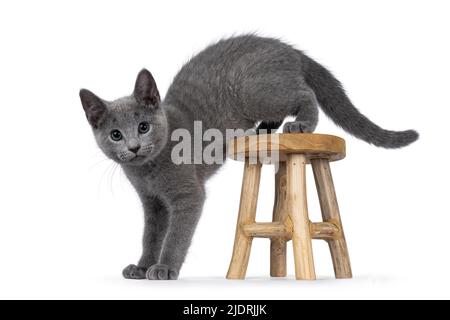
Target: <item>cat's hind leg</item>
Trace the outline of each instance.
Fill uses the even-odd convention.
[[[280,121],[262,121],[258,126],[256,129],[256,133],[259,134],[269,134],[276,131],[282,124],[283,122],[282,120]]]
[[[317,125],[318,121],[318,103],[315,96],[314,92],[305,92],[299,104],[298,111],[297,109],[296,117],[294,121],[285,123],[283,130],[284,133],[310,133],[314,131]]]

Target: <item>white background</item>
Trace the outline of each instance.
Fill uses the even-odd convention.
[[[0,2],[0,151],[0,298],[237,298],[295,299],[324,298],[450,298],[448,158],[450,47],[448,39],[450,6],[447,1],[233,1],[46,1],[19,1]],[[320,280],[313,282],[294,282],[292,254],[289,259],[289,279],[269,280],[269,240],[255,240],[246,281],[224,281],[232,249],[243,164],[230,162],[208,184],[208,200],[180,280],[175,282],[128,281],[121,278],[122,268],[138,260],[143,222],[140,203],[119,168],[115,169],[97,149],[79,101],[78,90],[85,86],[107,100],[131,93],[137,72],[144,66],[153,72],[163,95],[183,62],[206,45],[222,37],[256,30],[262,35],[279,37],[304,50],[332,70],[343,83],[356,106],[374,121],[389,129],[417,129],[421,135],[420,141],[407,148],[393,151],[375,148],[344,133],[322,115],[317,132],[340,135],[348,141],[348,157],[332,166],[355,276],[353,280],[335,281],[326,243],[314,242],[316,268]],[[271,214],[273,189],[272,168],[264,170],[258,220],[268,220]],[[319,210],[310,174],[309,195],[312,220],[319,220]]]

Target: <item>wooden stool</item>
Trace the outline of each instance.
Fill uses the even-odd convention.
[[[271,238],[271,248],[270,275],[274,277],[286,277],[286,245],[289,240],[293,241],[296,280],[316,280],[312,248],[312,239],[321,239],[328,242],[331,253],[336,278],[351,278],[352,274],[348,252],[329,164],[329,162],[345,158],[345,141],[341,138],[329,135],[297,133],[293,134],[276,134],[240,137],[233,140],[228,151],[228,157],[245,162],[238,219],[232,258],[227,275],[227,279],[245,279],[253,237]],[[279,166],[275,178],[275,202],[273,212],[273,222],[265,223],[255,223],[261,168],[263,163],[271,163]],[[323,222],[313,223],[309,220],[306,193],[306,176],[305,167],[309,162],[312,166],[323,218]]]

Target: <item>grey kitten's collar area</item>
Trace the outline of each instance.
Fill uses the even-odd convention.
[[[133,170],[141,170],[139,169],[144,168],[150,170],[151,170],[157,167],[157,159],[149,159],[144,162],[140,164],[136,164],[124,163],[120,164],[124,169]]]

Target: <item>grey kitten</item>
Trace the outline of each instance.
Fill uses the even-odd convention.
[[[337,79],[326,69],[300,51],[278,40],[250,35],[245,35],[220,41],[208,47],[185,64],[176,76],[162,102],[155,81],[149,71],[143,69],[138,75],[132,95],[110,102],[101,99],[88,90],[82,89],[80,93],[81,102],[99,147],[110,158],[119,163],[141,199],[145,215],[145,225],[142,256],[137,265],[129,265],[123,272],[124,278],[158,280],[177,279],[192,239],[205,199],[204,183],[221,165],[191,164],[175,165],[171,159],[171,151],[176,142],[168,138],[173,130],[183,128],[193,132],[194,121],[202,121],[203,129],[216,128],[225,133],[225,129],[236,128],[249,129],[260,123],[257,130],[278,128],[286,116],[296,116],[295,121],[284,124],[284,132],[313,132],[318,122],[318,105],[339,126],[351,134],[374,145],[387,148],[398,148],[414,142],[418,137],[418,133],[412,130],[398,132],[382,129],[363,115],[354,107]]]

